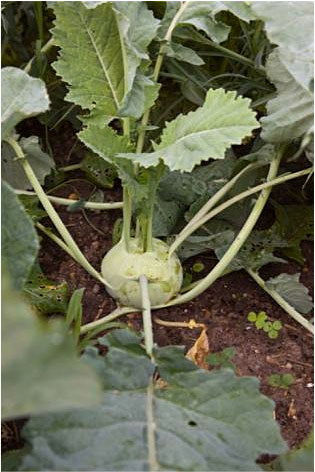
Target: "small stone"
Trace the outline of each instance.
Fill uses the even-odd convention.
[[[96,284],[93,286],[92,292],[95,294],[96,294],[98,293],[100,289],[100,285]]]
[[[288,362],[289,363],[286,363],[285,367],[289,369],[292,369],[292,364]]]
[[[307,383],[306,386],[307,388],[311,388],[315,386],[314,385],[313,383]]]

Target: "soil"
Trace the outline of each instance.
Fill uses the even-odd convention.
[[[152,316],[169,321],[187,321],[192,320],[206,325],[209,343],[210,352],[215,353],[231,346],[235,348],[236,354],[232,361],[236,367],[237,374],[255,376],[260,379],[262,392],[274,400],[275,404],[274,415],[280,426],[283,436],[291,447],[299,445],[311,430],[313,421],[313,337],[291,318],[242,270],[220,278],[206,291],[196,299],[180,306],[154,311]],[[115,303],[100,284],[45,236],[43,236],[40,257],[41,268],[55,282],[68,281],[70,293],[76,288],[85,287],[83,302],[84,324],[98,319],[113,311]],[[96,212],[91,211],[70,213],[64,207],[56,206],[58,212],[81,249],[93,266],[99,269],[102,258],[112,245],[112,228],[116,219],[121,216],[121,210]],[[154,323],[154,340],[159,346],[172,345],[183,345],[188,350],[195,342],[200,334],[200,329],[166,327]],[[270,339],[266,333],[257,329],[246,319],[249,311],[265,311],[272,320],[281,320],[283,326],[277,339]],[[63,140],[52,140],[51,144],[58,164],[66,165],[77,162],[75,152],[66,163],[64,157],[68,155],[75,141],[72,130],[64,123]],[[58,189],[53,195],[87,198],[93,189],[93,185],[83,180],[78,180]],[[302,246],[305,262],[302,272],[302,281],[312,293],[314,272],[313,261],[313,245],[309,242],[303,242]],[[274,276],[282,272],[293,273],[301,271],[300,266],[292,260],[285,264],[270,264],[260,271],[263,278]],[[268,376],[275,373],[292,373],[296,380],[289,389],[273,388],[268,383]],[[198,274],[198,278],[204,276],[216,263],[215,257],[210,254],[190,259],[186,267],[191,267],[196,260],[201,261],[205,266],[204,271]],[[134,313],[120,319],[138,330],[142,330],[141,313]],[[105,190],[105,201],[116,201],[121,199],[121,192],[118,186],[114,190]],[[19,434],[15,434],[16,439],[8,442],[4,441],[4,449],[21,446]],[[268,207],[263,216],[263,221],[268,221],[272,216],[272,211]],[[69,173],[69,178],[78,179],[84,177],[79,171]],[[49,220],[45,219],[42,223],[49,227]],[[10,426],[11,422],[5,425],[6,429]]]

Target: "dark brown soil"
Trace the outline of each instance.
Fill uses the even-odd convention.
[[[237,351],[233,361],[239,375],[257,376],[261,382],[261,391],[275,401],[275,418],[279,422],[283,436],[291,447],[298,445],[307,435],[313,425],[313,340],[311,335],[291,318],[243,271],[221,277],[205,292],[193,301],[179,306],[156,311],[152,315],[168,321],[188,321],[192,319],[207,326],[210,351],[214,353],[232,345]],[[71,291],[80,287],[85,287],[84,300],[84,324],[103,317],[115,308],[115,303],[100,284],[53,243],[44,236],[40,256],[41,265],[45,273],[55,281],[67,280]],[[112,245],[112,226],[116,219],[122,215],[120,211],[87,212],[69,213],[65,207],[59,206],[58,212],[81,249],[94,267],[99,269],[102,258]],[[154,340],[159,346],[170,345],[182,345],[189,349],[200,335],[200,329],[165,327],[154,323]],[[266,333],[255,328],[247,319],[248,311],[263,311],[272,319],[281,321],[284,325],[277,340],[269,339]],[[311,291],[313,284],[313,249],[311,243],[304,242],[302,246],[305,259],[305,264],[302,270],[302,281]],[[93,189],[93,185],[82,181],[78,181],[58,189],[54,194],[67,197],[74,193],[79,197],[87,197]],[[271,387],[268,383],[268,376],[274,373],[292,373],[295,378],[294,384],[287,390]],[[288,264],[273,264],[265,267],[260,274],[265,278],[284,272],[295,273],[302,269],[295,263],[290,260]],[[54,146],[54,152],[59,162],[65,164],[62,157],[67,155],[73,144],[73,136],[69,137],[67,141]],[[215,258],[210,254],[190,261],[189,266],[196,260],[202,261],[206,268],[198,276],[203,277],[215,263]],[[142,328],[141,314],[129,314],[123,320],[138,330]],[[120,189],[105,191],[106,201],[120,200]],[[80,177],[80,171],[70,175]],[[43,224],[49,225],[48,218]]]

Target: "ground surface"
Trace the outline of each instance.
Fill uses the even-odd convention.
[[[283,436],[291,447],[299,444],[311,429],[313,421],[313,341],[312,336],[292,319],[242,270],[220,278],[204,293],[192,302],[176,307],[155,311],[153,315],[168,321],[188,321],[192,319],[207,326],[210,351],[214,353],[232,345],[236,350],[236,355],[233,360],[238,374],[257,376],[261,382],[261,391],[275,401],[275,418],[279,422]],[[103,317],[115,308],[115,303],[107,294],[102,286],[48,239],[43,237],[40,258],[41,265],[45,273],[56,282],[66,280],[71,291],[77,288],[85,287],[84,300],[84,324]],[[118,210],[114,211],[69,213],[61,206],[56,208],[79,246],[94,267],[99,269],[102,258],[112,245],[112,228],[115,221],[122,213]],[[200,333],[200,329],[165,327],[154,323],[154,341],[161,346],[173,344],[183,345],[188,349],[194,344]],[[270,319],[281,320],[284,326],[276,340],[269,339],[266,333],[257,330],[247,319],[248,311],[266,311]],[[66,159],[75,139],[72,134],[66,131],[64,142],[52,140],[53,151],[58,163],[64,165],[75,162],[75,152],[66,163]],[[87,198],[93,189],[93,185],[80,180],[76,180],[54,192],[55,195]],[[312,292],[313,274],[313,252],[311,243],[303,242],[305,262],[302,272],[302,281]],[[270,387],[266,378],[273,373],[292,373],[295,377],[295,383],[287,390]],[[4,427],[4,448],[20,446],[19,429],[19,422],[9,422]],[[275,264],[267,266],[260,274],[265,278],[276,275],[281,272],[296,273],[302,269],[292,261],[287,264]],[[189,261],[188,267],[196,260],[204,262],[205,270],[197,276],[203,277],[215,263],[214,257],[210,254]],[[139,330],[142,326],[140,313],[129,315],[121,320]],[[120,201],[120,188],[105,191],[106,201]],[[83,175],[78,171],[70,174],[69,178],[79,179]],[[49,219],[42,222],[49,227]],[[264,218],[268,219],[268,209]]]

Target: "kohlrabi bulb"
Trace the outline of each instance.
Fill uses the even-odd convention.
[[[142,305],[141,291],[139,281],[139,277],[143,275],[147,276],[150,301],[152,306],[154,306],[166,303],[178,293],[182,284],[183,276],[182,266],[175,252],[169,258],[169,246],[162,241],[157,239],[153,239],[153,251],[143,253],[138,246],[138,240],[134,238],[130,240],[129,252],[127,252],[123,241],[121,241],[112,248],[105,256],[102,262],[101,271],[103,277],[111,287],[107,289],[108,293],[122,304],[128,306],[132,306],[141,309]]]

